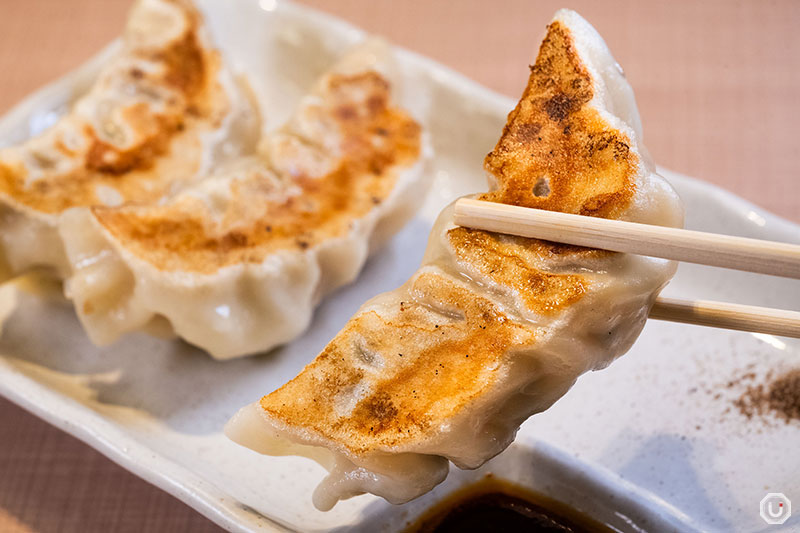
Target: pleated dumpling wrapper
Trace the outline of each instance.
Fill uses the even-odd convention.
[[[210,176],[160,205],[107,207],[70,211],[63,216],[62,236],[74,272],[66,285],[67,296],[73,299],[80,319],[94,342],[109,343],[123,333],[140,329],[170,331],[221,359],[261,352],[293,339],[307,327],[319,298],[356,277],[371,252],[409,220],[424,192],[425,141],[419,123],[392,102],[392,62],[389,46],[380,41],[369,41],[348,54],[321,79],[284,126],[261,140],[259,156],[242,160],[224,172]]]
[[[235,79],[212,44],[201,15],[189,0],[140,0],[132,7],[121,42],[100,70],[94,83],[51,128],[19,145],[0,149],[0,278],[8,278],[34,267],[49,267],[61,278],[70,271],[56,229],[60,214],[71,207],[158,201],[209,170],[214,164],[253,150],[259,134],[258,114],[249,97],[249,91]]]
[[[240,411],[225,427],[229,438],[266,455],[308,455],[330,471],[314,493],[313,502],[320,510],[328,510],[339,500],[368,492],[400,504],[427,492],[446,477],[450,461],[462,468],[476,468],[509,446],[524,419],[553,405],[585,371],[602,368],[629,349],[643,327],[654,298],[675,272],[676,264],[665,260],[576,247],[455,227],[452,205],[441,213],[432,231],[422,266],[402,287],[367,301],[315,360],[290,382]],[[682,225],[682,206],[673,189],[656,173],[641,144],[641,127],[631,89],[599,34],[576,13],[562,9],[549,26],[524,93],[517,107],[511,112],[498,144],[485,160],[491,191],[473,197],[501,203],[672,226]]]

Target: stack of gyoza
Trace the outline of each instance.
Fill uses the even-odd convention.
[[[48,268],[65,280],[65,290],[93,342],[107,344],[127,332],[143,330],[163,335],[175,334],[222,359],[260,352],[293,339],[308,326],[314,307],[325,294],[355,278],[370,253],[397,231],[413,213],[423,189],[424,138],[417,122],[397,104],[389,47],[372,41],[351,52],[321,78],[286,125],[258,140],[258,112],[211,45],[201,16],[189,0],[139,0],[131,13],[120,50],[105,65],[90,91],[51,129],[21,145],[0,151],[0,256],[8,278],[34,268]]]

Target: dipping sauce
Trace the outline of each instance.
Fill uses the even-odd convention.
[[[462,533],[499,531],[510,532],[520,531],[535,533],[612,533],[612,529],[580,513],[564,504],[510,483],[491,477],[487,478],[453,493],[424,513],[417,522],[406,529],[406,533]]]

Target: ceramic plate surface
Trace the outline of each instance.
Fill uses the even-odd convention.
[[[234,531],[360,529],[396,529],[453,488],[491,472],[540,490],[606,520],[622,531],[655,530],[759,531],[767,528],[759,515],[759,502],[767,492],[783,492],[800,506],[800,478],[797,459],[800,426],[775,419],[746,419],[732,404],[742,391],[737,378],[750,371],[761,374],[800,365],[800,342],[781,338],[651,321],[632,350],[609,368],[583,376],[570,393],[549,410],[525,422],[514,446],[476,472],[453,471],[447,481],[431,494],[400,508],[368,495],[351,499],[322,514],[312,507],[310,494],[325,472],[306,458],[264,457],[231,443],[220,433],[224,423],[240,407],[277,388],[311,360],[367,297],[401,284],[417,268],[431,223],[441,207],[457,196],[485,189],[482,160],[499,137],[506,115],[516,102],[491,92],[434,62],[398,49],[398,63],[404,77],[403,101],[431,132],[436,151],[431,192],[418,216],[368,263],[359,280],[324,300],[309,331],[295,342],[264,355],[221,363],[185,344],[134,334],[107,348],[96,348],[88,341],[68,303],[8,284],[0,289],[0,314],[9,314],[0,343],[0,393],[62,429],[77,436],[138,475],[182,499],[224,527]],[[269,130],[280,124],[310,84],[350,46],[365,37],[359,29],[313,11],[276,0],[201,1],[219,45],[239,71],[246,72],[258,96]],[[666,170],[662,171],[685,200],[688,228],[800,243],[800,227],[780,219],[720,189]],[[664,294],[798,309],[800,282],[683,264]],[[48,127],[89,84],[111,47],[79,70],[31,96],[0,120],[0,145],[16,143]],[[800,517],[795,516],[785,526],[800,527]],[[531,57],[539,43],[532,34]]]

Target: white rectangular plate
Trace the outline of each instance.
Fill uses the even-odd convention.
[[[431,192],[421,212],[366,268],[357,282],[329,297],[319,308],[309,332],[293,343],[264,355],[222,363],[185,344],[134,334],[107,348],[96,348],[88,341],[68,303],[33,295],[10,285],[0,288],[0,313],[16,297],[18,306],[6,323],[0,343],[0,393],[88,443],[138,475],[182,499],[224,527],[234,531],[317,530],[352,526],[397,528],[455,486],[490,470],[559,495],[577,506],[592,510],[580,497],[548,481],[562,477],[600,497],[611,492],[618,496],[616,511],[601,502],[593,512],[610,512],[622,525],[633,518],[658,530],[657,524],[725,531],[762,529],[757,505],[766,492],[783,492],[800,502],[797,450],[800,443],[800,424],[745,419],[732,408],[732,401],[742,390],[725,386],[754,362],[758,372],[797,365],[799,343],[787,339],[651,322],[631,352],[605,370],[584,376],[565,398],[524,425],[514,446],[476,474],[458,472],[431,494],[407,506],[395,507],[368,495],[346,501],[327,514],[312,507],[309,494],[325,472],[306,459],[262,457],[227,440],[221,432],[224,422],[240,407],[275,389],[312,359],[366,298],[401,284],[417,267],[433,217],[456,196],[485,189],[482,159],[495,143],[513,101],[491,92],[434,62],[398,49],[406,103],[430,131],[436,149]],[[248,74],[271,129],[280,123],[311,82],[351,45],[365,37],[359,29],[308,9],[275,0],[201,1],[219,45],[239,70]],[[685,201],[689,228],[800,243],[800,228],[712,186],[664,170]],[[800,284],[793,281],[683,264],[666,294],[796,309],[800,298]],[[0,120],[0,144],[13,144],[47,127],[92,80],[104,55],[33,95]]]

